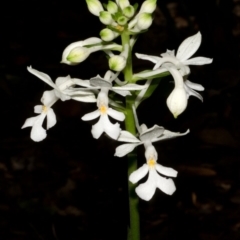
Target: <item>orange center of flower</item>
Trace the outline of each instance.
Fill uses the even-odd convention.
[[[47,106],[43,105],[42,108],[42,112],[45,112],[45,114],[48,110]]]
[[[148,159],[148,165],[151,169],[152,168],[155,166],[156,162],[154,159],[150,159],[149,161]]]
[[[106,114],[107,110],[107,107],[103,105],[102,104],[99,108],[99,109],[101,113],[102,114]]]

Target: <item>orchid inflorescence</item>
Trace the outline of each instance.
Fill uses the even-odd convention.
[[[172,76],[175,84],[174,88],[167,99],[167,106],[175,118],[186,109],[189,96],[194,96],[203,101],[202,97],[197,91],[205,90],[202,85],[187,80],[190,73],[189,65],[202,65],[211,63],[212,59],[201,57],[191,58],[201,44],[201,36],[200,32],[184,40],[179,47],[176,54],[169,50],[159,56],[154,56],[136,53],[137,58],[154,62],[154,67],[150,70],[132,74],[131,54],[138,35],[146,31],[152,25],[152,14],[156,8],[156,0],[145,0],[139,10],[137,4],[131,5],[128,0],[122,0],[108,1],[108,4],[103,4],[97,0],[86,0],[89,11],[98,18],[106,27],[100,31],[100,38],[92,37],[83,41],[75,42],[66,47],[63,53],[61,62],[70,65],[76,65],[87,59],[90,54],[97,51],[103,51],[108,57],[109,68],[103,77],[98,75],[87,80],[69,77],[58,77],[54,83],[48,75],[29,66],[27,70],[53,88],[53,90],[44,92],[41,99],[42,105],[34,106],[34,112],[40,115],[26,119],[22,128],[31,127],[31,140],[38,142],[46,138],[46,130],[42,127],[45,117],[48,129],[56,125],[56,116],[52,107],[57,100],[66,101],[72,99],[80,102],[91,103],[96,103],[97,109],[81,117],[84,122],[99,118],[96,124],[92,126],[91,133],[96,140],[105,132],[110,138],[124,143],[116,148],[115,156],[122,157],[133,151],[139,145],[144,145],[146,162],[143,166],[131,173],[128,180],[135,184],[148,174],[148,178],[146,182],[139,185],[136,189],[137,195],[142,199],[147,201],[151,199],[157,188],[170,195],[174,192],[176,188],[172,178],[177,176],[177,171],[171,168],[165,167],[157,163],[158,155],[153,143],[159,141],[185,135],[190,131],[180,133],[167,130],[157,124],[150,128],[143,124],[139,126],[137,114],[137,108],[145,98],[153,79],[163,77],[163,73],[169,72]],[[127,111],[131,111],[134,117],[135,131],[122,130],[120,123],[128,118]],[[117,37],[121,37],[122,45],[113,42]],[[121,96],[122,101],[115,100],[116,93]],[[128,97],[132,97],[130,104],[126,104]],[[114,118],[114,124],[108,117]],[[114,94],[109,95],[109,90]],[[123,72],[124,80],[121,79]],[[141,84],[136,83],[141,80]]]

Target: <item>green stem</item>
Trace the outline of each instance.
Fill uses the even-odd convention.
[[[135,185],[128,181],[129,203],[130,225],[129,231],[128,234],[128,240],[140,240],[140,230],[139,211],[138,207],[139,203],[139,201],[138,197],[135,192]],[[130,132],[134,135],[136,135],[136,130],[134,116],[133,112],[132,107],[135,101],[135,97],[133,96],[127,96],[126,99],[126,113],[125,124],[126,130]],[[124,74],[125,81],[131,82],[132,80],[132,53],[131,48],[129,42],[130,40],[128,35],[124,33],[122,35],[122,45],[129,44],[129,52],[126,66],[123,72]],[[128,176],[134,171],[137,169],[137,157],[136,150],[128,154]]]

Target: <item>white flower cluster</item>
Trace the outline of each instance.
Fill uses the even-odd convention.
[[[170,195],[174,192],[176,188],[171,178],[177,176],[177,171],[171,168],[165,167],[157,163],[158,155],[152,143],[185,135],[190,131],[188,129],[185,133],[171,132],[155,124],[152,128],[147,128],[144,123],[139,127],[136,109],[146,95],[152,80],[159,77],[163,73],[169,72],[174,79],[175,87],[167,99],[167,105],[175,118],[186,109],[189,96],[193,95],[203,101],[202,96],[194,90],[201,91],[205,90],[202,85],[190,82],[187,78],[190,73],[189,65],[200,65],[212,63],[212,59],[201,57],[191,58],[201,44],[201,36],[200,32],[184,40],[178,49],[177,53],[168,50],[160,56],[153,56],[142,54],[135,54],[138,58],[151,61],[155,64],[152,70],[144,71],[140,73],[130,74],[122,82],[119,78],[121,70],[125,74],[129,70],[128,65],[131,60],[131,52],[136,40],[135,36],[149,28],[152,23],[152,14],[156,8],[156,0],[145,0],[137,13],[137,5],[130,5],[129,0],[120,0],[110,1],[104,6],[97,0],[86,0],[89,11],[100,19],[106,27],[100,33],[101,38],[92,37],[85,40],[70,44],[63,52],[61,63],[74,65],[86,60],[91,53],[102,50],[109,56],[109,69],[103,77],[98,75],[88,80],[84,80],[68,76],[56,78],[55,84],[48,75],[29,67],[28,71],[49,85],[53,90],[45,91],[41,99],[42,105],[34,106],[34,112],[39,115],[27,119],[21,128],[32,127],[31,139],[37,142],[41,141],[47,136],[46,131],[42,126],[45,118],[47,123],[46,130],[56,125],[56,117],[52,107],[56,101],[76,100],[82,102],[96,103],[96,110],[82,116],[82,121],[99,120],[92,127],[91,133],[96,140],[105,132],[112,139],[125,143],[116,148],[115,156],[122,157],[134,150],[139,145],[144,145],[146,162],[143,166],[131,173],[129,180],[134,184],[148,174],[148,178],[146,182],[139,185],[136,190],[137,195],[142,199],[147,201],[151,199],[157,188]],[[120,125],[117,121],[124,122],[128,111],[132,111],[135,123],[135,127],[138,131],[136,136],[126,130],[122,130]],[[122,46],[111,41],[119,36],[123,37]],[[130,106],[125,106],[125,98],[130,96],[132,100]],[[122,97],[122,103],[115,100],[116,93]],[[144,85],[135,84],[139,80],[146,80]],[[109,116],[114,119],[115,123],[110,122]],[[121,52],[116,56],[113,51]]]

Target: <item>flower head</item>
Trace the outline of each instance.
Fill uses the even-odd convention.
[[[148,129],[145,124],[140,125],[141,131],[139,134],[139,139],[137,138],[129,132],[127,131],[121,131],[121,132],[118,139],[116,140],[124,142],[128,142],[127,144],[123,144],[117,147],[115,152],[115,156],[122,157],[129,153],[137,146],[143,144],[145,145],[151,143],[168,139],[180,136],[186,135],[189,131],[188,129],[185,133],[175,133],[167,130],[160,126],[156,125],[155,125],[151,128]]]
[[[94,125],[92,127],[92,131],[91,131],[94,138],[98,139],[104,131],[105,132],[112,138],[117,139],[120,133],[121,129],[119,123],[112,124],[109,119],[108,116],[110,116],[115,119],[119,121],[123,121],[125,119],[125,115],[121,112],[119,112],[113,109],[108,106],[109,101],[108,96],[108,89],[103,88],[98,95],[97,100],[97,105],[98,109],[90,113],[86,114],[82,117],[82,120],[87,121],[100,117],[98,122]]]
[[[59,77],[57,78],[55,84],[52,80],[48,75],[44,73],[32,68],[33,67],[27,67],[27,70],[34,75],[39,78],[53,88],[56,96],[57,97],[63,101],[65,101],[71,99],[84,102],[96,102],[95,96],[92,92],[87,89],[85,89],[77,90],[73,88],[75,84],[74,79],[70,78],[70,76],[63,77]]]
[[[173,77],[175,83],[175,87],[169,96],[167,100],[167,105],[172,114],[176,117],[180,114],[186,109],[188,97],[192,95],[202,100],[202,96],[194,90],[203,91],[204,89],[201,85],[192,83],[184,78],[190,73],[189,65],[199,65],[210,64],[212,61],[212,59],[203,57],[190,58],[196,52],[199,47],[201,43],[201,35],[199,31],[198,33],[184,40],[178,48],[176,57],[174,51],[169,51],[168,49],[166,53],[161,54],[161,57],[141,54],[135,54],[138,58],[147,60],[152,61],[155,65],[153,70],[160,68],[165,68]]]
[[[139,185],[135,190],[138,196],[142,199],[146,201],[149,201],[153,196],[156,190],[156,188],[158,188],[165,193],[169,195],[172,195],[176,189],[175,185],[173,181],[170,177],[176,177],[178,172],[171,168],[165,167],[157,163],[158,155],[153,145],[150,142],[145,148],[145,155],[147,163],[132,173],[131,173],[128,180],[134,184],[144,177],[149,173],[149,174],[148,178],[146,182]],[[162,177],[159,173],[165,176],[167,177]]]
[[[46,131],[42,126],[45,116],[47,119],[47,129],[51,128],[52,127],[56,124],[56,117],[54,112],[52,108],[51,107],[58,99],[59,98],[55,95],[54,90],[50,91],[45,91],[40,101],[44,104],[42,105],[38,105],[34,107],[34,112],[40,115],[33,117],[27,119],[22,127],[22,128],[31,127],[32,127],[31,134],[30,136],[32,140],[37,142],[41,141],[46,138],[47,134],[46,135]]]

